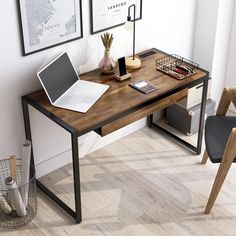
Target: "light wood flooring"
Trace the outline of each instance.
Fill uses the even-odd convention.
[[[187,235],[236,235],[236,165],[233,165],[210,215],[204,215],[204,209],[219,165],[208,162],[205,166],[199,164],[203,153],[198,157],[165,137],[146,127],[85,157],[80,160],[81,168],[81,176],[82,198],[83,220],[81,224],[74,224],[73,220],[42,193],[38,191],[38,213],[34,220],[26,227],[15,230],[0,229],[0,235],[53,235],[114,236],[133,236],[178,235],[182,236]],[[73,196],[72,169],[70,164],[41,179],[65,201],[73,207]]]

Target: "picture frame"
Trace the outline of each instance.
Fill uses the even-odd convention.
[[[62,0],[44,1],[18,0],[18,4],[20,23],[23,56],[25,56],[34,53],[72,41],[83,37],[82,14],[82,0]]]
[[[138,20],[142,19],[142,0],[90,0],[90,16],[91,34],[95,34],[116,27],[123,25],[126,21],[128,12],[128,7],[133,4],[137,5],[136,6],[136,14],[135,19]],[[132,11],[131,14],[133,16]]]

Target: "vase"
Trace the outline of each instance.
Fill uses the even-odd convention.
[[[116,64],[112,57],[110,56],[110,52],[109,50],[105,50],[104,55],[104,56],[101,61],[100,60],[99,67],[100,69],[103,74],[110,74],[114,73],[114,69]]]

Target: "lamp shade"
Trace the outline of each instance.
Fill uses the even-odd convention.
[[[131,21],[127,21],[124,26],[125,30],[130,31],[134,30],[133,29],[133,22]]]

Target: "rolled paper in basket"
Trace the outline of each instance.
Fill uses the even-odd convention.
[[[27,213],[25,206],[23,202],[19,191],[16,184],[12,178],[11,177],[7,177],[5,180],[5,184],[6,184],[8,189],[10,193],[11,205],[12,203],[15,207],[16,211],[19,217],[20,216],[25,216]]]
[[[22,147],[22,170],[21,179],[21,183],[23,187],[23,189],[22,187],[24,197],[23,200],[25,206],[29,205],[28,204],[28,185],[30,178],[30,170],[31,152],[31,142],[28,140],[26,140],[24,145]]]
[[[17,170],[16,157],[17,156],[13,155],[11,156],[10,157],[10,175],[13,179],[16,183],[17,181]]]
[[[10,156],[10,175],[15,182],[17,183],[17,162],[16,157],[17,156],[14,155]],[[13,203],[11,206],[12,210],[15,210],[15,207]]]
[[[11,213],[11,208],[5,199],[0,192],[0,208],[2,209],[5,214],[7,214]]]

